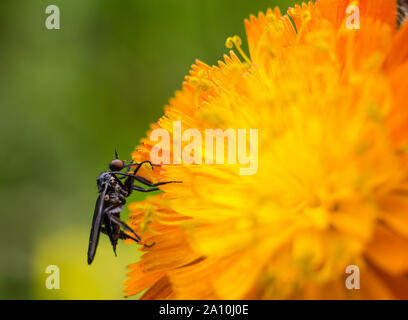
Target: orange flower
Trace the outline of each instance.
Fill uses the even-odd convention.
[[[164,192],[145,201],[131,204],[131,226],[141,233],[144,241],[157,243],[151,248],[140,248],[145,252],[140,261],[132,265],[126,285],[126,295],[133,295],[146,289],[143,299],[263,299],[286,298],[304,299],[325,298],[343,299],[352,298],[408,298],[408,107],[408,22],[397,31],[396,1],[384,0],[323,0],[288,9],[288,14],[282,16],[278,8],[251,17],[245,22],[250,58],[242,51],[239,36],[227,39],[227,47],[235,47],[245,61],[241,62],[233,51],[213,68],[197,60],[183,86],[165,109],[165,115],[150,129],[163,128],[172,133],[172,121],[181,121],[183,129],[196,128],[203,133],[210,128],[254,128],[259,130],[259,169],[255,175],[240,176],[238,165],[225,164],[165,165],[151,173],[158,181],[181,180],[183,184],[169,184],[161,187]],[[348,290],[345,285],[345,270],[351,264],[360,268],[360,290]],[[360,30],[346,28],[346,7],[352,3],[360,8]],[[156,142],[146,137],[133,155],[134,161],[149,160],[150,152]]]

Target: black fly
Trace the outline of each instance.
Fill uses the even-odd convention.
[[[110,162],[109,167],[110,171],[101,172],[97,179],[97,184],[99,195],[96,202],[89,241],[88,254],[88,264],[91,264],[94,258],[98,244],[100,232],[107,234],[113,247],[114,252],[116,256],[116,246],[119,239],[131,239],[138,243],[141,239],[135,231],[124,222],[120,220],[120,214],[126,202],[126,198],[129,197],[133,190],[144,192],[150,192],[159,190],[158,186],[170,183],[176,183],[180,181],[173,181],[154,183],[142,177],[137,175],[138,170],[146,163],[153,167],[154,165],[149,161],[144,161],[140,163],[133,163],[133,161],[128,164],[118,158],[117,152],[115,151],[116,159]],[[148,189],[134,185],[135,180],[151,188]],[[134,171],[129,173],[131,167],[135,167]],[[121,228],[132,234],[132,236],[124,232]],[[125,173],[120,171],[126,167]],[[144,246],[150,247],[151,245],[144,244]],[[125,179],[122,183],[121,179]]]

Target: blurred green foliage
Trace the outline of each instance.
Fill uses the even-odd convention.
[[[44,299],[121,298],[127,265],[139,259],[136,245],[119,245],[116,259],[107,240],[103,236],[94,264],[90,267],[86,265],[88,235],[97,193],[95,182],[97,174],[106,169],[116,146],[122,158],[127,159],[148,128],[162,113],[162,108],[180,85],[196,57],[209,64],[214,64],[228,51],[224,46],[226,37],[237,34],[244,38],[243,18],[279,4],[283,9],[297,1],[255,0],[250,1],[220,0],[189,1],[175,0],[146,1],[82,0],[15,0],[0,1],[0,126],[1,130],[0,177],[1,229],[0,254],[0,299]],[[61,30],[47,30],[45,26],[45,8],[50,4],[59,5],[61,16]],[[45,268],[52,264],[59,266],[61,273],[61,290],[47,290],[44,285],[46,277]],[[130,199],[135,201],[145,196],[138,194]]]

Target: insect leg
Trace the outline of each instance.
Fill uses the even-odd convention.
[[[138,242],[140,241],[135,238],[129,235],[124,232],[122,231],[124,230],[120,230],[119,239],[125,240],[130,239],[135,240],[133,241]],[[105,227],[102,227],[101,230],[102,233],[107,234],[108,234],[108,233]]]
[[[139,165],[137,166],[137,171],[139,167],[140,169],[141,164],[146,163],[148,163],[145,161],[140,164],[134,163],[132,159],[131,162],[127,164],[125,162],[124,168],[125,166],[126,170],[124,173],[129,173],[132,168],[132,166]],[[151,166],[159,166],[161,165],[156,165],[151,163],[151,162],[148,161],[148,162]],[[126,177],[127,176],[123,176],[118,179],[125,179]]]
[[[135,235],[135,237],[139,240],[137,241],[141,241],[141,239],[139,235],[130,227],[124,222],[115,216],[111,214],[109,210],[105,210],[106,216],[114,223],[120,226],[127,231],[130,232]]]
[[[133,166],[137,165],[137,166],[134,170],[133,174],[137,173],[137,172],[143,164],[147,163],[152,167],[156,166],[160,167],[162,165],[156,164],[154,164],[147,160],[143,161],[138,164],[137,163],[133,163],[133,159],[132,162],[124,166],[127,167],[128,167],[128,169]],[[125,171],[127,172],[130,170]]]
[[[124,166],[126,169],[125,173],[129,173],[130,170],[132,165],[134,165],[133,160],[128,164],[124,164]],[[121,180],[122,180],[126,178],[126,176],[123,176],[118,178]]]
[[[152,183],[152,182],[140,176],[137,176],[136,174],[135,179],[138,181],[150,187],[156,187],[158,186],[167,184],[172,183],[183,183],[180,181],[168,181],[156,183]]]
[[[130,163],[126,164],[124,161],[124,166],[126,169],[126,171],[124,172],[128,173],[131,169],[132,166],[136,164],[132,161],[134,160],[131,160]]]
[[[169,181],[156,183],[152,183],[152,182],[140,176],[127,173],[123,172],[113,171],[115,172],[111,172],[115,175],[121,175],[125,176],[132,177],[138,181],[142,183],[151,187],[154,187],[170,183],[182,183],[182,181]]]
[[[108,210],[105,210],[106,215],[112,222],[117,224],[126,230],[132,233],[136,236],[137,239],[134,238],[126,234],[121,230],[120,235],[120,236],[127,237],[137,242],[141,241],[141,239],[139,235],[131,228],[124,222],[119,219],[115,216],[111,214]],[[148,248],[154,246],[155,242],[151,243],[153,244],[146,245],[148,244],[144,244],[142,245]]]
[[[119,238],[123,240],[131,239],[136,242],[139,242],[139,240],[125,233],[125,232],[121,230],[120,233]]]
[[[142,187],[138,186],[133,186],[133,190],[139,191],[142,192],[150,192],[157,191],[160,189],[158,188],[146,189]]]
[[[136,168],[134,170],[133,174],[137,173],[137,172],[141,167],[143,164],[148,163],[152,168],[153,166],[153,165],[150,161],[146,160],[147,161],[143,161],[137,164]],[[130,166],[130,167],[134,165],[136,165],[136,163],[132,164],[130,164],[126,166]]]
[[[123,240],[131,239],[136,242],[138,243],[140,241],[135,238],[127,234],[121,230],[120,229],[120,233],[119,238]],[[149,244],[143,244],[144,247],[150,248],[154,246],[155,244],[155,242],[152,242],[154,243],[147,245]],[[107,234],[107,232],[105,228],[103,227],[102,226],[101,232]]]

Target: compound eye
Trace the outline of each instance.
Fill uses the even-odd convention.
[[[116,159],[112,161],[111,161],[109,165],[110,170],[113,171],[119,171],[123,169],[124,165],[123,161],[119,160],[120,159]]]

